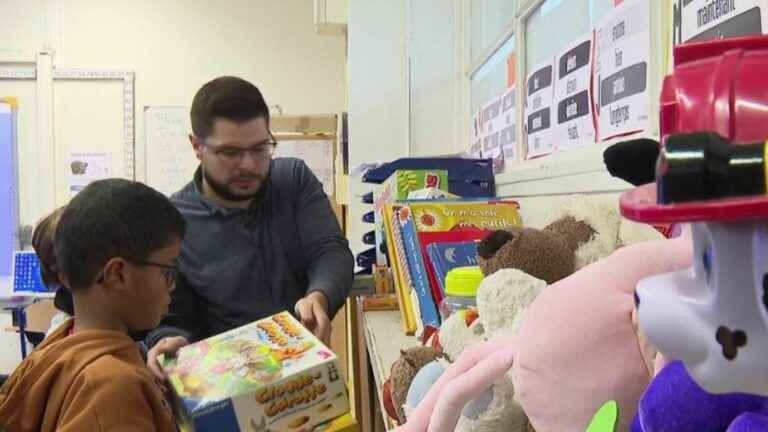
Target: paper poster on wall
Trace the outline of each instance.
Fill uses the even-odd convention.
[[[649,112],[648,71],[650,55],[649,11],[650,7],[649,2],[642,0],[635,0],[624,2],[613,10],[601,23],[596,30],[596,62],[595,73],[597,78],[599,131],[600,140],[605,140],[616,136],[645,130],[648,126]]]
[[[526,144],[526,158],[528,159],[552,153],[554,149],[552,111],[554,66],[548,62],[535,67],[532,73],[527,77],[526,84],[527,91],[525,112],[527,137]]]
[[[290,157],[302,159],[315,175],[322,184],[326,194],[331,195],[335,194],[334,182],[333,140],[279,140],[279,144],[275,149],[274,157]]]
[[[481,109],[481,135],[488,135],[498,131],[502,123],[501,113],[502,103],[501,95],[497,95],[487,102]]]
[[[673,7],[673,38],[675,44],[733,37],[761,34],[768,28],[766,13],[768,9],[768,0],[677,0]]]
[[[74,196],[89,184],[94,181],[112,177],[112,157],[111,153],[97,152],[72,152],[69,156],[67,169],[68,177],[68,183],[70,194],[70,198]]]
[[[500,144],[504,159],[517,159],[516,134],[515,100],[516,94],[514,86],[505,91],[502,97],[502,111],[501,115],[503,124],[500,134]]]
[[[478,109],[474,114],[472,120],[472,127],[470,141],[470,147],[469,152],[472,157],[480,159],[482,156],[481,127],[481,111]]]
[[[591,104],[590,84],[592,69],[592,32],[577,40],[557,55],[556,60],[556,77],[554,95],[555,114],[557,122],[553,133],[556,151],[562,151],[588,144],[595,143],[595,130],[592,113]]]
[[[189,138],[191,127],[189,108],[179,106],[175,107],[167,106],[150,106],[144,108],[145,141],[146,149],[146,181],[148,185],[169,196],[180,190],[192,180],[195,171],[199,164],[191,145]]]
[[[481,112],[482,126],[481,130],[482,148],[483,157],[495,159],[502,157],[500,142],[500,132],[503,126],[502,109],[502,96],[498,95],[483,106]]]

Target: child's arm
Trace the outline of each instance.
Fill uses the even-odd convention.
[[[119,370],[84,372],[74,381],[67,394],[56,430],[63,432],[89,431],[102,432],[119,430],[127,432],[136,431],[173,431],[173,419],[170,409],[165,407],[162,396],[145,375],[141,375],[124,363]]]

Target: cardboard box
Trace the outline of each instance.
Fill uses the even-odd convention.
[[[349,412],[349,400],[337,357],[286,311],[269,318],[255,322],[182,348],[175,359],[165,362],[164,366],[177,400],[177,410],[184,428],[199,431],[307,430]]]
[[[336,134],[338,126],[337,114],[318,114],[316,115],[280,115],[272,116],[270,120],[270,127],[273,133],[331,133]]]
[[[396,170],[387,180],[378,187],[374,193],[374,212],[376,263],[381,266],[387,266],[386,254],[382,251],[382,245],[385,241],[383,214],[385,205],[395,201],[407,199],[411,192],[429,187],[444,191],[448,191],[448,174],[446,170]]]

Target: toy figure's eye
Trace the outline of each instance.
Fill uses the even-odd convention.
[[[702,257],[702,262],[706,275],[707,279],[709,280],[711,276],[712,254],[712,247],[708,245],[704,250]]]

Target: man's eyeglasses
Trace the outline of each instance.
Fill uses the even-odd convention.
[[[169,288],[175,284],[178,278],[179,270],[178,266],[172,266],[153,262],[149,261],[144,261],[142,262],[135,262],[134,264],[142,266],[151,266],[160,268],[162,273],[165,278],[166,283]]]
[[[229,165],[235,165],[239,164],[247,152],[255,161],[264,162],[270,160],[274,152],[277,142],[271,132],[269,132],[269,138],[266,143],[259,144],[249,149],[245,149],[230,147],[217,148],[208,144],[203,144],[206,149],[210,150],[213,154],[221,163]]]

